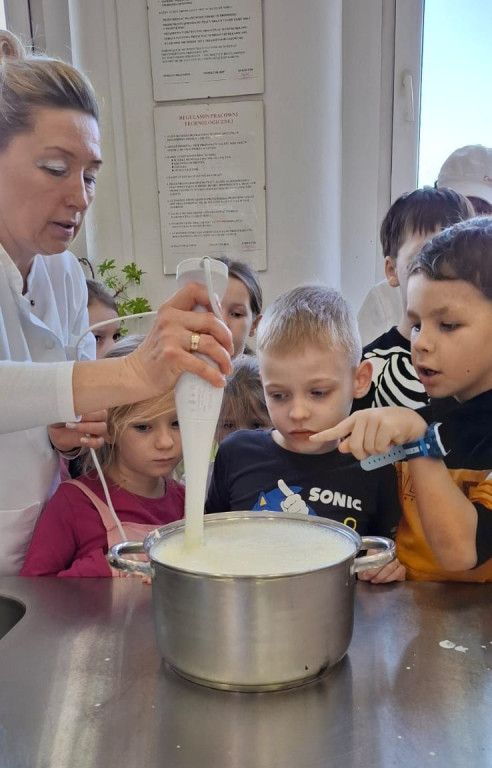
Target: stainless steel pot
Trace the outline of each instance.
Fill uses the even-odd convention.
[[[183,520],[159,528],[149,534],[143,542],[123,542],[112,547],[108,559],[113,567],[129,572],[152,576],[152,595],[157,641],[163,657],[179,674],[198,683],[216,688],[245,691],[273,690],[301,685],[323,675],[345,655],[351,639],[353,626],[355,574],[385,565],[395,558],[395,543],[383,537],[361,537],[349,527],[325,518],[285,513],[231,512],[205,516],[205,531],[216,523],[244,518],[276,520],[301,520],[307,525],[327,526],[348,538],[353,543],[353,554],[344,560],[307,572],[270,576],[236,576],[201,574],[160,563],[153,555],[154,544],[184,526]],[[147,553],[150,564],[124,559],[121,554]],[[358,551],[376,547],[384,551],[373,555],[356,558]]]

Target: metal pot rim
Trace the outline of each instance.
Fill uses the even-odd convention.
[[[183,529],[185,524],[184,518],[167,524],[158,528],[147,535],[143,543],[144,550],[153,566],[166,569],[185,574],[190,577],[196,577],[222,581],[227,580],[264,580],[285,579],[302,576],[306,574],[324,571],[353,561],[361,547],[362,541],[358,533],[348,526],[332,519],[317,516],[298,513],[290,513],[266,511],[236,511],[206,515],[204,521],[205,525],[226,520],[233,520],[244,519],[293,520],[335,529],[351,541],[354,546],[353,552],[348,556],[322,566],[300,571],[292,571],[282,574],[232,574],[222,573],[214,574],[209,572],[193,571],[182,567],[161,562],[152,556],[151,550],[156,542],[178,530]]]

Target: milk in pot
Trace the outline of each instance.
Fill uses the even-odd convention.
[[[184,529],[177,529],[156,542],[150,552],[152,559],[164,564],[196,573],[238,576],[263,576],[305,572],[336,564],[354,555],[354,542],[341,532],[309,521],[268,518],[238,518],[232,520],[216,521],[205,526],[205,535],[202,547],[190,549],[184,546]]]

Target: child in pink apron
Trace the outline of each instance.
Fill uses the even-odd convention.
[[[107,419],[108,431],[107,442],[97,453],[107,486],[111,503],[127,540],[141,540],[152,530],[167,523],[182,519],[184,514],[184,487],[170,477],[182,457],[181,441],[173,394],[169,393],[137,404],[121,406],[109,410]],[[55,575],[59,577],[103,577],[120,576],[119,572],[111,568],[107,560],[108,548],[122,539],[122,533],[108,506],[102,483],[96,471],[92,469],[75,481],[62,482],[42,512],[35,529],[21,574],[25,576]],[[114,346],[109,356],[128,354],[137,342],[126,339]]]

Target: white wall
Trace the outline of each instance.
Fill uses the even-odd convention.
[[[379,241],[379,226],[390,204],[393,89],[394,30],[395,13],[394,0],[343,0],[343,103],[342,117],[343,129],[341,228],[342,235],[341,268],[341,290],[358,309],[369,287],[384,277],[383,259]]]
[[[267,302],[279,292],[303,280],[318,279],[340,286],[340,269],[341,47],[342,0],[309,0],[309,14],[305,13],[306,5],[296,0],[268,0],[264,5],[266,178],[267,182],[267,239],[268,269],[261,276]],[[90,73],[103,107],[103,145],[105,164],[98,185],[97,198],[87,222],[88,251],[92,259],[117,258],[125,262],[133,260],[149,273],[143,288],[154,306],[174,290],[174,278],[163,276],[152,114],[153,106],[146,2],[69,0],[74,62]]]
[[[389,203],[391,156],[392,48],[395,0],[264,0],[265,120],[267,201],[267,241],[268,271],[260,273],[267,303],[282,290],[305,280],[320,279],[341,289],[357,308],[367,290],[381,275],[378,235],[379,222]],[[97,199],[87,218],[87,249],[92,259],[115,258],[123,264],[133,260],[149,273],[144,280],[144,292],[155,306],[174,291],[174,277],[163,276],[152,112],[153,106],[146,1],[140,0],[31,0],[31,7],[42,6],[48,22],[47,41],[56,35],[56,16],[64,34],[64,13],[53,14],[55,4],[68,4],[73,61],[90,74],[102,106],[104,169],[98,181]]]
[[[267,0],[264,4],[264,28],[267,197],[267,240],[269,269],[262,279],[268,299],[300,282],[318,279],[339,287],[340,281],[341,110],[342,2],[335,0]]]

